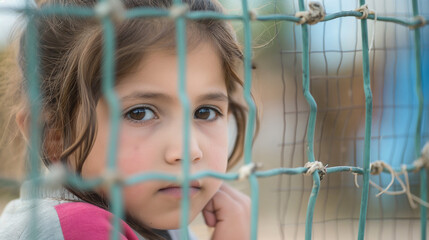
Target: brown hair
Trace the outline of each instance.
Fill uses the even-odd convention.
[[[78,174],[81,172],[83,164],[89,153],[95,140],[97,127],[95,109],[101,96],[101,70],[103,35],[103,30],[99,21],[94,18],[81,18],[66,16],[39,16],[34,19],[39,35],[39,70],[41,86],[42,102],[43,128],[44,141],[41,153],[41,157],[46,166],[58,160],[67,163],[72,160]],[[243,84],[235,71],[236,66],[242,57],[242,53],[236,41],[234,33],[230,25],[223,21],[214,19],[198,19],[187,23],[188,32],[187,40],[189,47],[202,41],[210,41],[217,49],[222,60],[229,101],[229,108],[236,121],[237,133],[234,147],[228,161],[228,169],[236,164],[243,154],[243,147],[247,114],[247,108],[233,96],[238,93]],[[174,36],[175,32],[173,20],[165,18],[138,18],[115,23],[116,42],[115,57],[115,79],[119,80],[127,74],[135,70],[145,53],[159,49],[169,49],[174,50],[175,46]],[[27,84],[24,72],[26,61],[24,50],[24,43],[27,36],[23,34],[20,40],[20,47],[18,59],[22,75],[18,92],[14,95],[25,103]],[[169,9],[172,5],[172,0],[123,0],[124,7],[128,9],[139,7],[152,7]],[[223,12],[221,6],[214,0],[184,0],[190,11],[206,11]],[[44,0],[38,4],[41,8],[47,4],[67,6],[74,5],[93,8],[97,0]],[[109,208],[106,200],[94,192],[87,192],[83,193],[69,187],[70,190],[83,200],[104,208]],[[159,237],[155,232],[132,219],[128,216],[127,221],[132,227],[146,237],[153,239]],[[58,153],[57,157],[52,152]]]

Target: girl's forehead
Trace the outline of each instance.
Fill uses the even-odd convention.
[[[116,88],[119,94],[124,94],[127,92],[136,90],[169,92],[170,95],[177,93],[179,69],[178,58],[176,54],[169,50],[161,51],[156,51],[150,52],[143,57],[136,69],[118,81]],[[215,47],[210,43],[206,42],[202,42],[187,52],[186,59],[186,82],[189,90],[204,90],[217,89],[226,92],[226,86],[224,76],[224,71],[220,55]]]

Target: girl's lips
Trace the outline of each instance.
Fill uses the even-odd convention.
[[[171,184],[158,190],[158,192],[164,195],[169,196],[175,198],[182,198],[183,194],[183,190],[180,184]],[[201,190],[200,183],[197,181],[192,181],[191,183],[190,181],[189,192],[189,197],[193,197],[196,194]]]
[[[183,195],[183,191],[182,187],[178,186],[173,186],[164,188],[158,190],[158,192],[164,195],[171,197],[180,199]],[[189,190],[189,197],[193,197],[196,194],[201,190],[199,187],[190,187]]]

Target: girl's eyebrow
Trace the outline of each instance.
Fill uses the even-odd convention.
[[[130,94],[125,96],[120,99],[122,101],[126,100],[145,99],[153,99],[162,100],[168,102],[172,102],[172,97],[166,94],[155,92],[133,92]],[[228,102],[229,100],[227,96],[227,95],[222,92],[211,92],[213,93],[209,93],[201,95],[197,98],[197,101],[211,101]]]
[[[172,98],[166,94],[154,92],[133,92],[130,94],[125,96],[120,99],[122,101],[126,100],[145,99],[156,99],[165,101],[170,102],[172,101]]]
[[[228,102],[229,100],[227,96],[227,95],[222,92],[212,92],[214,93],[210,93],[204,94],[202,95],[197,98],[197,101],[215,101],[224,102]]]

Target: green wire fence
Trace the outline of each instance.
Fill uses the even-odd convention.
[[[310,91],[310,63],[308,22],[315,19],[303,19],[302,14],[297,16],[282,14],[258,15],[249,9],[247,0],[241,2],[243,14],[222,14],[210,12],[188,12],[180,0],[174,0],[174,5],[172,9],[137,8],[124,11],[122,18],[127,19],[142,17],[173,17],[176,23],[177,53],[179,61],[179,95],[184,113],[183,157],[182,176],[176,176],[159,173],[143,173],[118,181],[116,169],[117,143],[118,130],[120,116],[119,103],[114,91],[114,53],[115,39],[112,18],[116,14],[114,9],[104,12],[91,8],[48,6],[37,9],[27,0],[25,7],[15,8],[0,8],[0,12],[11,12],[24,13],[27,17],[27,30],[26,50],[28,61],[26,73],[28,77],[31,114],[31,142],[29,160],[31,167],[28,175],[29,179],[40,179],[33,184],[38,185],[46,184],[46,178],[41,175],[37,150],[41,144],[41,130],[37,127],[40,111],[40,94],[37,70],[38,62],[38,32],[32,19],[49,15],[89,18],[96,16],[101,20],[104,31],[104,40],[102,70],[103,83],[102,90],[111,110],[111,133],[108,151],[108,175],[94,180],[83,180],[70,173],[63,175],[61,181],[81,189],[91,189],[106,182],[110,182],[111,211],[114,213],[112,239],[119,239],[120,230],[120,220],[123,216],[121,188],[125,186],[147,181],[162,180],[180,182],[183,186],[181,225],[181,239],[188,239],[187,232],[189,205],[188,193],[190,181],[210,177],[231,181],[239,179],[240,171],[223,174],[207,171],[190,174],[189,151],[190,108],[186,90],[186,20],[208,18],[239,21],[243,22],[244,44],[244,96],[249,108],[249,116],[246,130],[244,154],[244,165],[253,169],[247,176],[251,187],[251,239],[257,239],[258,225],[259,192],[258,179],[280,175],[306,174],[312,165],[294,168],[278,168],[262,171],[258,170],[252,160],[252,141],[254,133],[256,109],[250,93],[252,85],[252,21],[269,21],[301,23],[302,41],[302,76],[303,94],[310,108],[305,144],[307,161],[311,163],[316,162],[314,151],[314,137],[316,125],[317,104]],[[363,87],[365,95],[365,128],[363,166],[351,166],[317,167],[312,173],[313,185],[308,202],[305,226],[305,239],[312,240],[313,216],[320,186],[321,175],[342,172],[350,172],[363,176],[359,222],[358,239],[364,239],[368,202],[371,166],[370,148],[373,102],[371,87],[367,19],[409,26],[414,33],[415,65],[416,78],[409,80],[414,82],[418,99],[418,114],[415,132],[415,159],[422,158],[422,125],[424,101],[422,88],[421,29],[427,26],[429,19],[420,16],[417,0],[412,0],[413,18],[409,19],[384,16],[379,16],[368,11],[345,11],[318,16],[314,23],[345,17],[360,17],[361,29]],[[426,168],[415,164],[410,164],[405,167],[406,172],[419,171],[420,177],[420,199],[427,203],[427,184]],[[421,240],[426,239],[427,209],[423,204],[420,208]],[[0,178],[1,186],[16,186],[20,184],[7,179]],[[305,15],[308,11],[304,0],[299,0],[299,11]],[[37,207],[32,214],[32,229],[35,230],[37,215]],[[100,0],[98,6],[108,7],[114,0]],[[394,172],[402,172],[404,169],[400,167],[393,167]],[[359,0],[360,7],[365,5],[365,0]]]

